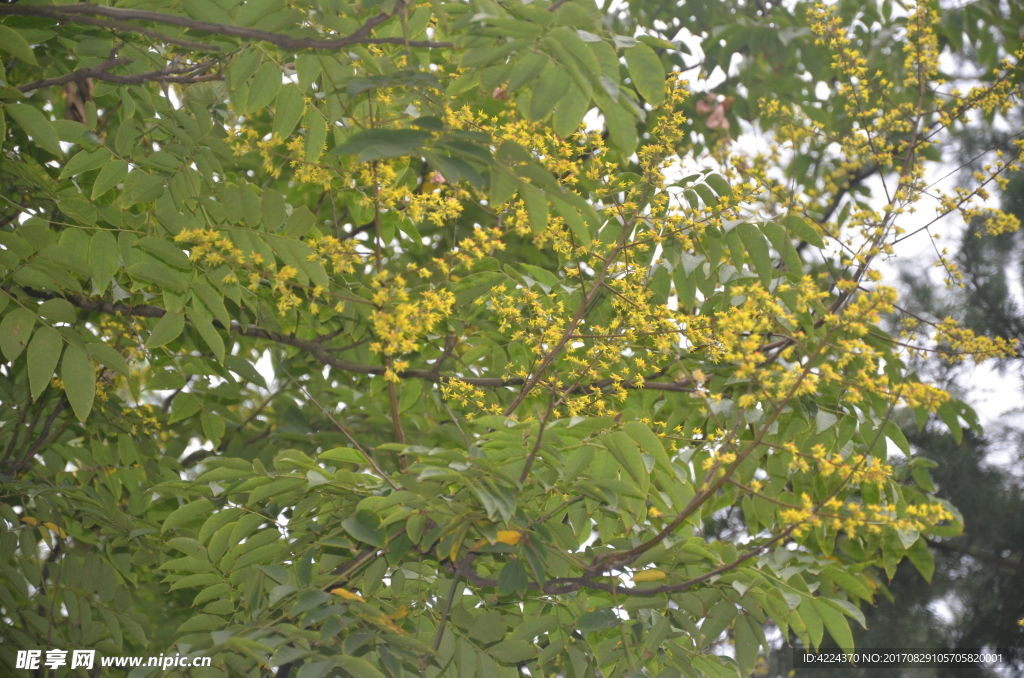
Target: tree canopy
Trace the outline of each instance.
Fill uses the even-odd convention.
[[[177,653],[214,659],[188,675],[505,678],[554,672],[572,678],[750,674],[771,626],[811,648],[828,636],[841,648],[852,648],[851,629],[905,557],[928,579],[934,566],[926,541],[959,533],[958,510],[932,493],[927,460],[913,455],[893,415],[938,416],[951,428],[976,425],[974,411],[908,368],[907,351],[978,360],[1011,354],[1010,341],[976,334],[950,318],[909,337],[883,329],[881,316],[901,312],[893,288],[879,284],[878,261],[928,224],[905,225],[920,197],[938,193],[925,174],[945,133],[1014,105],[1015,56],[966,92],[951,88],[939,68],[940,41],[949,37],[930,4],[906,12],[802,5],[780,17],[753,3],[735,23],[725,3],[694,4],[675,18],[643,2],[609,12],[584,0],[442,3],[251,0],[145,0],[140,2],[0,5],[4,82],[0,90],[0,353],[1,608],[0,661],[13,668],[17,648],[96,648],[102,655]],[[1014,150],[981,169],[977,187],[938,196],[939,212],[975,220],[985,235],[1016,230],[1017,218],[979,204],[1017,158]],[[703,75],[721,67],[725,92],[693,90],[681,27],[704,39]],[[888,463],[890,446],[908,457],[899,467]]]

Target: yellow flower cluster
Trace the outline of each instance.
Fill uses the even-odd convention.
[[[247,263],[244,253],[226,236],[212,229],[186,229],[179,232],[174,238],[176,243],[191,245],[189,251],[190,259],[195,262],[202,262],[211,266],[219,266],[223,264],[242,266]]]
[[[329,263],[334,273],[342,274],[354,272],[357,264],[361,263],[362,259],[357,250],[356,242],[351,239],[340,240],[333,236],[324,236],[318,239],[314,238],[307,240],[307,244],[314,250],[315,254],[310,256],[310,261],[318,261],[322,263]]]
[[[793,527],[793,535],[798,538],[804,535],[811,529],[824,527],[838,533],[845,533],[852,538],[861,532],[879,534],[887,526],[903,532],[924,531],[944,521],[953,520],[953,516],[944,506],[937,502],[907,505],[901,514],[895,507],[885,504],[872,505],[830,498],[817,507],[808,494],[803,493],[800,506],[791,506],[780,511],[779,516],[783,522]]]
[[[378,308],[370,315],[376,341],[370,344],[373,351],[388,357],[393,357],[410,353],[419,349],[419,340],[450,314],[456,298],[450,291],[444,289],[426,290],[415,300],[411,300],[403,276],[396,276],[388,281],[379,277],[372,282],[375,290],[373,302]],[[390,381],[396,381],[400,378],[392,366],[384,376]]]
[[[449,378],[442,383],[440,387],[444,399],[461,407],[467,408],[474,408],[478,411],[484,411],[493,414],[500,414],[501,406],[496,404],[488,407],[486,401],[487,395],[483,390],[458,378]],[[468,419],[472,419],[475,413],[472,409],[465,413]]]
[[[1015,343],[1001,337],[988,337],[978,335],[951,317],[947,317],[936,326],[935,342],[948,348],[949,352],[945,353],[946,360],[951,363],[959,362],[970,356],[975,364],[985,360],[1009,357],[1017,354]]]
[[[503,235],[502,229],[495,227],[489,228],[475,227],[470,238],[465,238],[459,241],[455,255],[455,259],[468,268],[475,262],[485,257],[494,255],[495,251],[505,250],[506,245],[501,239]]]
[[[807,453],[799,453],[791,444],[790,449],[793,456],[789,470],[806,473],[813,470],[826,478],[836,475],[855,485],[866,483],[881,483],[891,476],[892,468],[871,456],[851,457],[845,459],[839,454],[828,451],[823,444],[814,444]]]

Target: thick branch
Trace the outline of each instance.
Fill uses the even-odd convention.
[[[166,35],[134,24],[124,22],[99,19],[83,16],[68,16],[63,17],[64,22],[73,22],[79,24],[92,25],[124,32],[132,32],[151,37],[161,42],[207,51],[221,51],[219,47]]]
[[[102,6],[89,3],[46,5],[27,5],[19,3],[8,5],[0,5],[0,16],[10,15],[44,17],[56,19],[66,22],[77,22],[79,16],[86,15],[102,16],[122,21],[147,21],[219,35],[243,38],[271,43],[286,49],[318,49],[335,50],[358,44],[396,44],[417,47],[439,48],[454,46],[449,42],[419,41],[400,38],[370,38],[371,30],[391,17],[389,14],[381,13],[371,19],[349,36],[330,39],[297,38],[252,28],[201,21],[188,17],[144,10]],[[136,29],[129,24],[121,24],[117,28],[124,31]]]
[[[77,82],[91,78],[99,78],[103,75],[108,75],[107,70],[116,66],[131,63],[132,60],[126,57],[109,58],[94,67],[77,70],[58,77],[39,80],[16,87],[23,92],[33,91],[50,86],[59,86],[71,82]]]
[[[94,67],[78,70],[55,78],[39,80],[23,85],[17,86],[19,90],[25,92],[41,89],[45,87],[62,85],[71,82],[79,82],[90,78],[121,85],[135,85],[150,81],[157,81],[167,83],[190,83],[224,79],[220,73],[198,75],[212,66],[212,62],[207,62],[188,69],[172,69],[168,67],[162,70],[128,75],[117,75],[109,73],[109,69],[116,66],[129,64],[133,60],[123,57],[108,59]]]
[[[534,582],[527,583],[530,590],[538,590],[550,595],[564,594],[584,589],[598,590],[617,595],[644,597],[663,594],[684,592],[699,584],[737,568],[745,562],[761,554],[768,548],[789,536],[793,529],[791,526],[775,537],[747,552],[733,561],[684,582],[644,588],[619,586],[615,584],[595,581],[589,576],[551,578],[542,586]],[[460,568],[459,572],[464,575],[472,585],[483,588],[495,588],[498,580],[479,576],[470,568]],[[456,570],[449,562],[446,567],[451,571]]]

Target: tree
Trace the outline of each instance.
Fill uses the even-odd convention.
[[[735,675],[753,670],[767,623],[816,647],[826,632],[842,648],[852,647],[849,623],[906,555],[923,572],[932,567],[926,539],[959,531],[955,508],[931,495],[919,476],[887,465],[887,439],[910,453],[894,414],[939,412],[972,423],[972,410],[905,370],[901,342],[877,326],[895,300],[871,266],[901,236],[899,218],[927,187],[921,178],[934,137],[972,115],[1010,106],[1008,73],[965,95],[937,90],[935,13],[918,7],[897,32],[905,77],[868,79],[864,58],[839,17],[813,8],[794,53],[830,73],[835,93],[827,116],[810,100],[764,100],[747,113],[773,129],[765,154],[732,153],[724,134],[725,106],[705,100],[706,122],[690,122],[687,85],[669,70],[681,48],[626,16],[609,22],[589,3],[317,4],[193,0],[132,6],[15,4],[0,6],[0,48],[8,53],[3,111],[0,349],[3,354],[2,472],[3,662],[16,666],[16,649],[92,647],[103,655],[176,653],[213,660],[189,675],[356,676],[511,676],[523,668],[572,675]],[[1008,355],[1010,344],[947,323],[926,340],[978,358]],[[887,181],[886,207],[872,211],[835,177],[870,171]],[[971,192],[950,196],[943,209],[974,216]],[[1001,213],[985,223],[993,233],[1015,226]],[[816,173],[794,174],[802,158],[817,158]]]

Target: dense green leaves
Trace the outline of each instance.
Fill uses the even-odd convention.
[[[891,301],[869,290],[853,296],[872,254],[825,251],[826,241],[871,250],[876,226],[847,185],[813,165],[819,139],[773,155],[732,157],[729,115],[758,116],[740,92],[689,92],[679,73],[685,51],[649,25],[625,24],[588,2],[364,4],[156,0],[138,25],[138,8],[81,6],[66,15],[46,4],[0,7],[0,48],[6,52],[0,182],[7,200],[0,227],[0,444],[2,663],[13,665],[12,648],[89,647],[106,654],[202,655],[213,664],[199,678],[277,671],[292,676],[512,678],[523,671],[572,678],[698,675],[729,676],[754,671],[771,623],[791,642],[850,644],[849,625],[904,556],[930,577],[925,541],[960,529],[955,514],[937,511],[924,461],[901,476],[882,464],[886,437],[909,453],[890,418],[937,411],[958,424],[965,410],[905,373],[902,355],[873,317]],[[732,83],[731,54],[762,55],[766,45],[793,45],[815,69],[829,62],[807,33],[729,20],[706,32],[707,71],[719,64]],[[778,92],[816,111],[817,98],[787,74]],[[823,138],[843,138],[848,123],[810,112]],[[762,128],[792,134],[792,122],[764,119]]]

